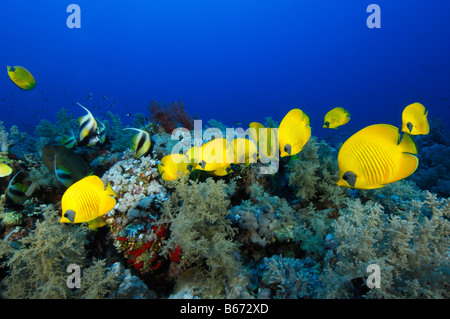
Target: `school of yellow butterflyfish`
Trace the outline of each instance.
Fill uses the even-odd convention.
[[[405,178],[414,173],[418,166],[417,147],[411,135],[427,135],[430,129],[427,118],[428,112],[422,104],[414,103],[404,108],[402,115],[402,137],[397,127],[387,124],[375,124],[364,128],[354,134],[343,143],[338,154],[340,177],[336,185],[359,189],[376,189]],[[243,164],[247,166],[256,162],[262,156],[270,160],[276,157],[291,157],[301,152],[311,135],[310,118],[303,110],[296,108],[289,111],[280,123],[278,129],[268,128],[257,122],[249,123],[248,138],[240,137],[230,140],[220,137],[212,140],[200,146],[193,146],[182,154],[169,154],[162,158],[158,167],[161,178],[167,181],[173,181],[189,174],[195,170],[204,171],[216,176],[225,176],[233,172],[232,164]],[[69,186],[62,197],[62,223],[75,223],[88,222],[90,228],[97,229],[105,224],[101,217],[116,205],[115,194],[110,185],[105,186],[99,177],[90,175]],[[106,128],[100,121],[96,120],[87,108],[78,103],[88,113],[78,119],[80,127],[78,141],[74,133],[61,141],[64,146],[71,148],[78,143],[83,143],[89,146],[105,142]],[[9,78],[23,90],[32,90],[36,84],[35,79],[28,70],[20,66],[7,66]],[[137,158],[149,153],[152,138],[148,132],[135,128],[125,128],[137,132],[133,137],[131,147]],[[336,107],[324,115],[324,128],[335,129],[349,122],[351,113],[341,107]],[[4,163],[0,162],[0,178],[12,174],[12,169]]]

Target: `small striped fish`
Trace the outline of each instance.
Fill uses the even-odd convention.
[[[134,130],[138,132],[138,133],[134,135],[131,148],[135,152],[135,156],[138,158],[146,154],[149,150],[151,146],[151,138],[149,133],[143,130],[135,128],[126,128],[123,130]]]

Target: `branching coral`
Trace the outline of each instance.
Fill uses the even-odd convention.
[[[260,267],[262,270],[262,280],[261,278],[262,287],[269,287],[274,293],[273,298],[280,299],[316,298],[321,285],[319,278],[320,272],[319,266],[309,258],[303,260],[291,258],[284,258],[280,255],[275,255],[269,258],[265,257]]]
[[[0,152],[3,152],[8,153],[9,147],[14,144],[14,141],[12,135],[18,135],[18,130],[16,125],[12,126],[10,130],[10,133],[8,133],[3,125],[3,121],[0,121]]]
[[[2,290],[5,297],[12,298],[97,298],[104,297],[114,284],[112,277],[105,277],[105,273],[108,269],[103,262],[95,262],[92,266],[87,262],[85,246],[87,238],[87,228],[76,225],[63,225],[59,223],[59,214],[51,204],[44,213],[44,221],[36,223],[36,228],[26,237],[22,238],[19,246],[6,239],[0,241],[0,255],[8,257],[7,261],[2,265],[9,268],[9,273],[2,283]],[[66,271],[70,263],[85,268],[84,275],[81,280],[81,290],[71,290],[67,284],[68,273]]]
[[[450,244],[450,203],[448,199],[439,200],[429,192],[425,201],[412,200],[407,210],[395,215],[386,214],[382,206],[369,201],[363,205],[359,199],[347,199],[345,208],[340,211],[341,215],[334,224],[337,247],[333,258],[329,259],[329,263],[325,268],[323,278],[324,285],[323,296],[329,298],[379,297],[386,298],[449,298],[450,262],[448,256],[448,248]],[[368,275],[367,268],[370,264],[377,264],[381,271],[381,287],[369,290],[365,284]]]
[[[327,208],[331,206],[338,207],[342,206],[342,202],[345,197],[347,192],[345,188],[337,186],[336,183],[339,178],[339,170],[336,159],[336,151],[323,141],[318,142],[316,137],[311,137],[303,149],[298,155],[298,160],[291,161],[289,165],[290,170],[289,179],[289,185],[295,190],[295,195],[303,201],[313,201],[322,208]]]
[[[174,102],[170,104],[167,103],[163,105],[155,101],[151,101],[149,108],[153,121],[158,124],[163,128],[165,132],[171,134],[174,129],[178,126],[180,126],[189,130],[193,130],[193,120],[184,108],[184,104],[180,101],[179,103]]]
[[[237,230],[232,227],[231,222],[227,217],[229,213],[229,194],[234,192],[221,180],[215,182],[212,178],[208,178],[204,183],[195,183],[191,181],[181,180],[177,185],[171,197],[164,205],[162,219],[166,224],[170,224],[170,236],[165,244],[165,253],[167,254],[179,247],[181,248],[182,256],[179,266],[182,270],[195,268],[195,273],[203,278],[202,282],[207,286],[205,296],[217,296],[223,294],[223,283],[235,275],[240,268],[240,264],[233,255],[237,252],[237,244],[232,240]]]
[[[241,241],[249,241],[262,247],[274,242],[276,236],[284,240],[285,235],[283,235],[294,222],[294,210],[288,204],[286,200],[277,196],[269,196],[259,184],[253,184],[250,188],[250,200],[242,201],[241,205],[235,206],[231,209],[231,218],[237,222],[240,228],[244,230],[239,235]]]

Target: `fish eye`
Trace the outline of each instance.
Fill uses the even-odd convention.
[[[290,155],[291,153],[291,146],[292,145],[288,144],[284,147],[284,151]]]

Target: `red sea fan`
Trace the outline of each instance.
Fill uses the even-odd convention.
[[[170,104],[167,103],[163,105],[155,101],[151,101],[149,108],[151,115],[153,121],[161,126],[167,133],[171,133],[176,127],[182,127],[192,131],[193,127],[193,119],[187,112],[184,108],[184,105],[182,101],[178,103],[174,102]]]

